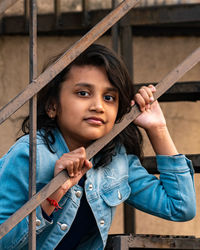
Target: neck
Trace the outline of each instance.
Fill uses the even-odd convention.
[[[93,142],[85,142],[85,143],[81,141],[81,142],[78,140],[74,140],[73,138],[66,136],[64,136],[64,139],[67,145],[69,150],[72,151],[78,148],[82,147],[86,148]]]

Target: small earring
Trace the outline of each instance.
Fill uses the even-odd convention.
[[[50,114],[49,117],[52,121],[53,120],[55,119],[55,116],[52,114]]]

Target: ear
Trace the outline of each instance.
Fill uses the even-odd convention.
[[[46,107],[46,112],[50,119],[53,119],[51,120],[55,119],[57,112],[57,108],[56,104],[49,104],[47,108]]]

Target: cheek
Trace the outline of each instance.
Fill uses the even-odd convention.
[[[118,107],[116,108],[110,112],[110,116],[113,123],[114,124],[115,124],[118,113]]]
[[[119,110],[119,104],[118,104],[115,109],[114,115],[115,113],[114,118],[115,116],[115,123],[118,116]]]

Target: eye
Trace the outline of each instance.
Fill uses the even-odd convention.
[[[104,98],[104,100],[109,102],[113,102],[117,99],[113,96],[109,95],[105,95]]]
[[[87,91],[78,91],[77,94],[82,97],[86,97],[90,95],[89,94]]]

